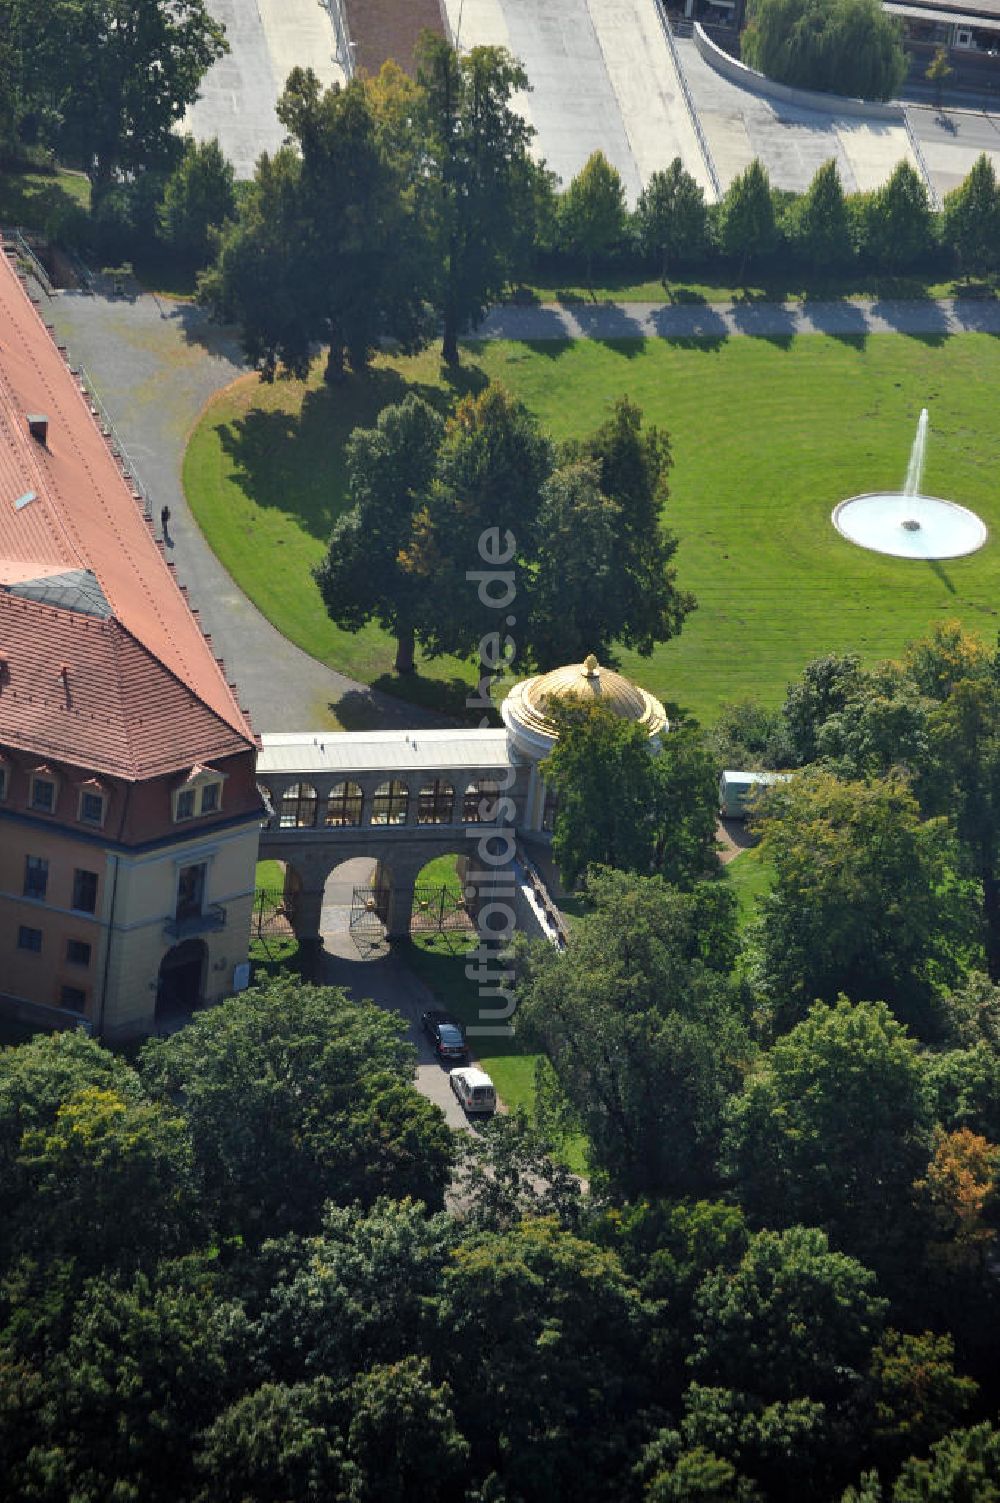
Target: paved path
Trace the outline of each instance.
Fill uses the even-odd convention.
[[[633,205],[654,170],[664,168],[679,154],[688,170],[711,192],[711,187],[674,63],[651,0],[507,0],[443,0],[451,31],[463,49],[482,44],[502,44],[525,65],[531,92],[518,96],[514,104],[537,131],[534,148],[566,186],[594,151],[601,150],[621,174],[627,199]]]
[[[209,397],[247,370],[232,336],[214,325],[194,306],[143,296],[130,300],[63,292],[41,308],[76,362],[85,365],[151,496],[156,520],[164,503],[170,507],[172,547],[167,553],[211,637],[259,731],[330,726],[349,705],[351,723],[365,723],[384,728],[442,722],[415,708],[325,667],[279,634],[243,594],[212,552],[189,512],[181,484],[182,458],[192,428]]]
[[[344,81],[343,71],[335,58],[336,40],[328,13],[317,0],[210,0],[209,8],[213,16],[225,25],[230,51],[210,68],[201,84],[198,98],[185,115],[184,128],[201,141],[217,137],[238,178],[250,179],[261,151],[275,152],[287,134],[276,116],[275,106],[293,66],[311,67],[325,86]]]
[[[450,1127],[460,1130],[471,1131],[471,1123],[450,1089],[448,1069],[439,1062],[419,1022],[422,1012],[439,1005],[436,997],[385,944],[366,957],[361,954],[349,927],[354,888],[370,882],[374,864],[366,857],[343,862],[326,883],[321,925],[323,941],[322,982],[346,987],[358,1000],[369,999],[381,1007],[401,1015],[408,1024],[407,1038],[417,1050],[416,1088],[442,1110]]]
[[[899,333],[924,338],[970,332],[1000,333],[1000,301],[954,299],[939,301],[836,301],[775,304],[764,302],[652,304],[648,303],[594,303],[506,305],[493,309],[477,332],[476,338],[536,341],[590,338],[601,340],[639,338],[690,339],[719,341],[742,335],[776,340],[810,333],[848,337],[882,333]]]

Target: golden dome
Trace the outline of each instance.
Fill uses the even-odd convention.
[[[583,663],[556,669],[515,686],[510,697],[517,697],[516,717],[522,727],[550,738],[556,738],[556,728],[547,710],[550,704],[572,702],[603,705],[622,718],[643,726],[651,738],[668,728],[667,717],[660,702],[617,672],[600,666],[595,656],[591,653]]]

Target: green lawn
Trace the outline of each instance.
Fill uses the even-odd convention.
[[[736,894],[738,905],[738,920],[741,930],[756,917],[756,901],[770,890],[773,878],[773,869],[762,860],[757,850],[752,848],[742,852],[725,866],[725,873]]]
[[[996,393],[1000,386],[1000,340],[975,334],[954,337],[734,338],[712,342],[658,340],[528,344],[481,343],[466,350],[462,385],[498,379],[524,398],[557,439],[583,433],[601,421],[615,397],[626,391],[671,437],[675,459],[668,516],[680,539],[678,574],[700,604],[680,635],[645,660],[623,653],[623,669],[670,704],[711,722],[721,703],[751,695],[775,704],[806,661],[823,652],[857,649],[869,661],[895,653],[938,618],[953,615],[990,636],[997,626],[1000,552],[992,540],[978,555],[941,565],[899,561],[858,550],[841,539],[829,523],[830,510],[845,495],[901,484],[920,408],[929,406],[931,425],[925,490],[970,504],[995,532],[1000,523],[1000,425],[996,420]],[[446,660],[423,664],[415,682],[400,684],[391,674],[392,644],[375,626],[353,636],[332,627],[309,575],[344,499],[341,448],[352,427],[413,388],[444,407],[456,395],[433,354],[380,363],[372,375],[328,392],[320,383],[239,381],[207,409],[185,456],[185,482],[190,502],[211,544],[246,591],[286,635],[334,667],[409,697],[458,704],[472,678],[470,667]]]
[[[891,276],[859,271],[847,275],[806,277],[800,270],[755,277],[751,267],[750,280],[740,285],[727,279],[721,270],[710,276],[703,271],[668,279],[666,286],[659,278],[641,275],[633,267],[616,272],[598,272],[591,287],[581,267],[560,270],[559,275],[539,273],[512,295],[515,301],[679,302],[780,301],[903,298],[933,298],[959,296],[996,296],[996,288],[992,283],[974,284],[951,278],[937,280],[924,276]]]
[[[0,222],[46,232],[57,216],[75,207],[90,210],[90,182],[83,174],[58,169],[51,172],[8,170],[0,173]]]

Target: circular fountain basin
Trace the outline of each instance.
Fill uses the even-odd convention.
[[[850,541],[869,550],[904,558],[931,560],[959,557],[976,551],[987,541],[987,527],[975,513],[956,503],[938,498],[900,493],[869,493],[850,498],[838,504],[833,510],[832,521],[839,532]]]

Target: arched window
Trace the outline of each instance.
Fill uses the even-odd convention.
[[[497,823],[499,789],[496,783],[485,780],[481,780],[467,787],[463,799],[463,823]]]
[[[290,785],[282,795],[280,819],[280,828],[311,828],[315,826],[317,817],[318,799],[315,788],[309,782]]]
[[[379,786],[372,797],[372,825],[401,825],[406,823],[408,810],[409,792],[407,785],[400,781],[393,779]]]
[[[331,791],[326,808],[325,823],[326,827],[344,827],[360,825],[362,820],[363,796],[361,787],[353,782],[346,782],[338,785]]]
[[[433,824],[450,823],[453,817],[454,803],[454,789],[452,785],[438,778],[420,789],[418,800],[418,824]]]

